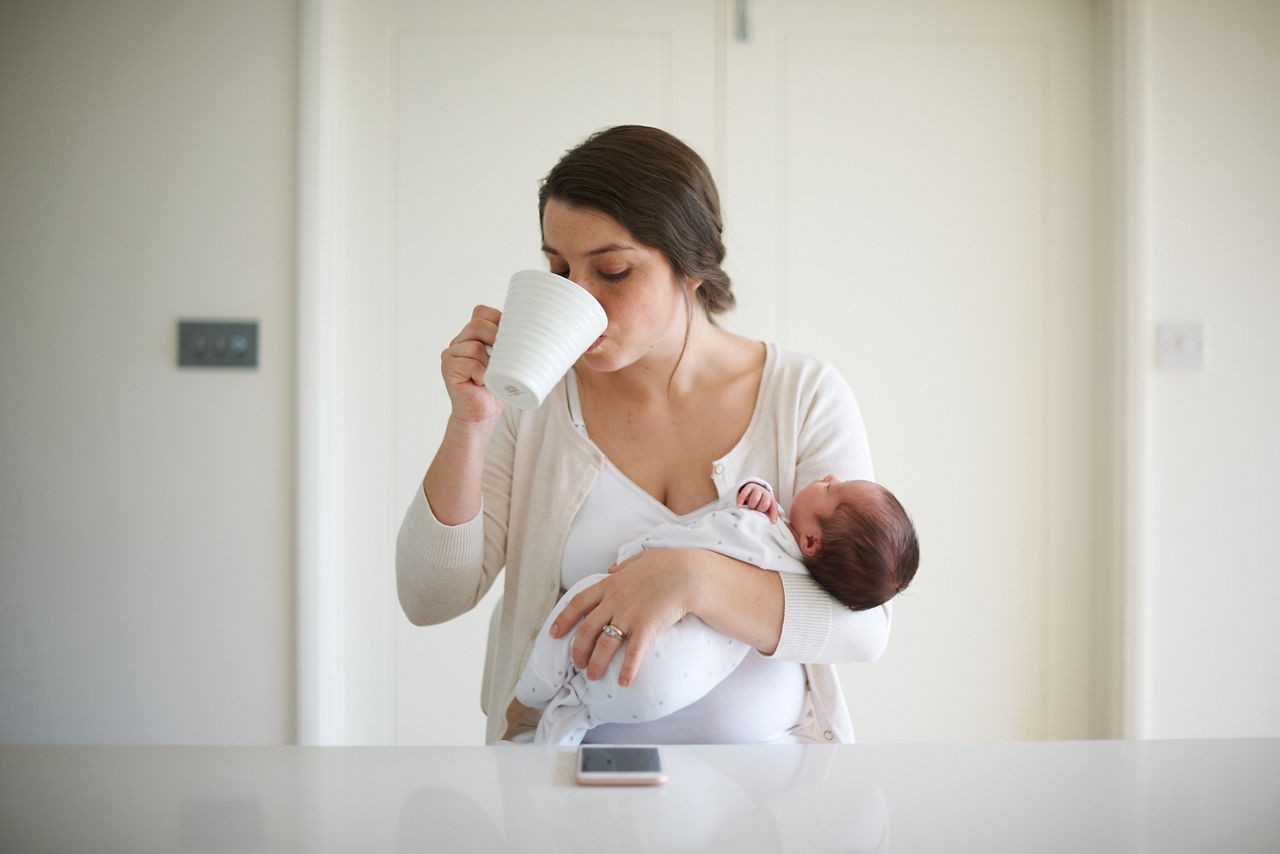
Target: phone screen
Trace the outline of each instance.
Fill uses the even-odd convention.
[[[660,773],[663,769],[658,749],[651,747],[583,746],[580,750],[580,771],[587,773]]]

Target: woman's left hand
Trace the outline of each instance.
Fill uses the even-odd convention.
[[[632,683],[648,648],[661,633],[694,610],[699,575],[697,568],[704,551],[696,549],[660,549],[644,551],[609,569],[609,576],[576,595],[553,622],[550,630],[553,637],[561,637],[581,621],[571,646],[575,666],[586,671],[588,679],[599,680],[623,643],[602,630],[612,624],[623,633],[628,642],[618,682],[624,687]]]

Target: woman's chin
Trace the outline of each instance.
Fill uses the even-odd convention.
[[[609,373],[616,371],[620,367],[616,359],[616,354],[612,353],[608,343],[602,340],[598,340],[589,350],[580,357],[578,364],[583,367],[596,372]]]

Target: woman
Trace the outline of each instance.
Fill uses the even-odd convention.
[[[473,608],[505,565],[504,595],[488,697],[486,742],[516,738],[536,727],[537,716],[514,700],[515,685],[542,624],[565,588],[611,564],[619,546],[654,526],[695,513],[732,490],[748,475],[768,480],[786,501],[812,480],[833,472],[840,479],[873,479],[865,432],[852,392],[831,365],[729,333],[711,320],[735,300],[724,271],[718,193],[702,158],[673,136],[654,128],[623,126],[601,132],[566,154],[545,179],[539,198],[544,251],[551,269],[591,292],[606,310],[608,328],[536,411],[505,409],[481,383],[501,313],[481,305],[440,358],[452,408],[444,438],[404,518],[397,546],[398,589],[405,614],[418,625],[442,622]],[[574,662],[596,680],[627,638],[620,683],[633,678],[654,638],[688,613],[755,648],[740,667],[702,700],[652,724],[612,724],[591,729],[586,740],[634,743],[852,741],[852,728],[832,662],[875,660],[887,642],[891,606],[855,613],[838,604],[806,576],[767,572],[707,550],[649,550],[627,561],[577,597],[551,627],[556,636],[575,630]]]

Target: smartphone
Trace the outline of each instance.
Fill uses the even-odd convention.
[[[577,783],[584,785],[658,785],[667,781],[659,748],[650,746],[581,745],[578,752]]]

